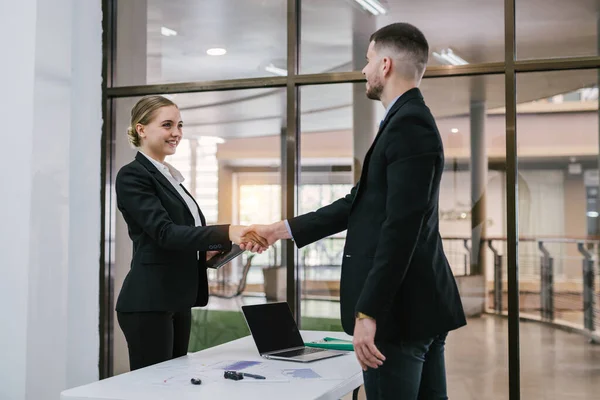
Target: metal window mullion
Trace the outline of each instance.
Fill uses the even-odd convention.
[[[505,0],[505,69],[506,133],[506,188],[507,220],[507,264],[508,286],[508,322],[509,400],[520,400],[520,359],[519,336],[519,291],[518,268],[518,169],[516,117],[516,74],[515,63],[516,57],[515,28],[515,0]]]
[[[288,73],[286,87],[286,128],[282,137],[282,218],[287,219],[295,216],[297,200],[297,193],[299,174],[299,149],[300,145],[299,128],[299,88],[295,85],[299,67],[300,15],[301,8],[300,0],[287,0],[287,67]],[[300,285],[298,268],[295,255],[296,249],[292,240],[286,240],[282,242],[283,262],[286,267],[286,287],[287,301],[295,319],[300,327]]]

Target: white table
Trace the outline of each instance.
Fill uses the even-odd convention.
[[[363,382],[362,371],[353,352],[329,359],[308,363],[268,360],[261,358],[251,337],[248,336],[231,342],[172,360],[61,392],[61,400],[122,400],[211,399],[242,400],[255,399],[300,400],[315,399],[330,400],[338,399],[358,388]],[[190,378],[196,376],[202,377],[201,371],[216,362],[243,361],[260,361],[264,367],[274,370],[310,368],[319,374],[322,378],[267,381],[245,378],[241,381],[227,380],[223,378],[217,379],[211,376],[203,380],[202,385],[191,385]],[[301,331],[304,341],[313,341],[327,336],[345,339],[351,339],[343,332]]]

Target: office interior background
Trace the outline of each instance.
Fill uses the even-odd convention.
[[[6,143],[3,208],[3,276],[0,286],[0,300],[5,309],[0,338],[2,350],[0,397],[10,399],[57,398],[59,391],[128,371],[127,347],[114,314],[114,304],[130,262],[132,244],[115,202],[114,181],[117,170],[135,156],[125,134],[132,105],[144,94],[165,94],[179,105],[184,122],[184,139],[168,161],[185,174],[185,183],[211,223],[268,223],[319,208],[346,194],[354,184],[384,111],[380,103],[366,99],[362,71],[370,33],[390,23],[404,20],[422,29],[430,44],[430,62],[420,89],[439,126],[445,148],[446,162],[440,200],[440,231],[470,319],[467,327],[449,335],[447,350],[449,396],[460,399],[594,399],[600,387],[600,341],[599,222],[599,6],[598,0],[465,0],[414,2],[393,0],[214,0],[41,1],[29,0],[3,5],[1,45],[14,52],[3,65],[6,93],[3,110]],[[211,300],[206,308],[193,309],[192,352],[248,335],[239,306],[268,301],[288,301],[302,329],[339,330],[339,276],[345,232],[298,250],[287,240],[260,255],[247,255],[218,271],[210,271]]]

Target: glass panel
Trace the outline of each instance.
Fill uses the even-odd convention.
[[[335,85],[311,86],[301,87],[301,139],[299,191],[298,213],[303,214],[327,205],[349,193],[354,183],[352,171],[352,84],[339,84]],[[340,316],[339,299],[341,264],[346,233],[344,231],[306,246],[298,250],[298,266],[301,275],[302,317],[302,330],[342,331]]]
[[[280,171],[280,135],[283,118],[280,111],[285,109],[280,91],[260,89],[254,90],[183,94],[168,96],[180,107],[184,128],[184,135],[175,155],[167,157],[167,161],[181,172],[185,179],[183,184],[196,200],[206,218],[208,224],[243,224],[275,222],[280,219],[281,202]],[[245,254],[218,270],[208,270],[210,298],[208,306],[192,309],[193,319],[189,351],[197,351],[250,334],[240,311],[240,305],[261,303],[285,296],[285,280],[277,279],[282,273],[279,245],[259,255]],[[135,157],[136,151],[129,146],[125,133],[129,124],[130,110],[139,98],[116,99],[116,121],[115,171]],[[131,242],[121,215],[117,210],[115,277],[115,299],[118,294],[131,260]],[[115,329],[115,357],[127,354],[124,340],[117,323]],[[126,359],[116,362],[128,365]]]
[[[518,182],[519,230],[520,237],[519,252],[520,307],[522,317],[576,328],[588,333],[600,328],[599,319],[598,242],[598,71],[584,70],[520,74],[517,77],[517,123],[519,170]],[[523,375],[531,384],[522,385],[523,398],[565,399],[586,399],[595,397],[600,387],[593,375],[600,353],[600,349],[589,344],[585,336],[569,334],[550,325],[521,323],[521,360]]]
[[[287,22],[287,2],[283,0],[180,0],[176,1],[158,0],[131,0],[117,2],[117,17],[116,86],[121,86],[190,81],[206,81],[241,78],[267,77],[279,74],[286,68]]]
[[[508,367],[505,350],[508,342],[506,319],[482,313],[486,310],[494,311],[494,256],[489,243],[501,255],[505,254],[506,219],[505,194],[505,155],[504,76],[484,76],[468,78],[440,78],[423,80],[421,91],[436,120],[445,149],[446,167],[442,178],[440,198],[440,231],[446,253],[463,296],[463,303],[470,318],[466,327],[450,333],[446,352],[449,397],[463,399],[508,398]],[[376,134],[379,123],[384,114],[382,104],[365,99],[364,83],[301,87],[301,164],[299,213],[307,212],[328,204],[348,193],[356,180],[353,169],[356,164],[360,165]],[[302,280],[302,329],[341,331],[339,297],[342,255],[346,232],[341,232],[300,249],[299,263]],[[473,162],[482,164],[483,168],[473,172]],[[473,236],[477,244],[480,234],[483,238],[473,252]]]
[[[571,57],[580,56],[594,56],[598,54],[598,2],[594,0],[573,0],[568,3],[557,1],[529,0],[517,0],[515,4],[516,22],[516,42],[517,58],[522,59]]]
[[[386,1],[378,0],[302,0],[302,15],[300,73],[311,73],[359,71],[364,67],[365,55],[370,35],[378,29],[389,24],[401,21],[408,21],[420,29],[427,38],[430,48],[429,65],[455,65],[462,62],[471,63],[504,61],[504,2],[500,0],[490,0],[483,2],[476,0],[466,0],[449,2],[440,0],[424,3],[393,0]],[[386,14],[373,15],[376,11],[375,7],[381,7]],[[441,18],[431,18],[431,9]]]

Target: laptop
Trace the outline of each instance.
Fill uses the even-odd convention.
[[[306,347],[299,331],[288,304],[284,302],[242,306],[242,311],[259,353],[263,358],[299,362],[309,362],[343,355],[349,353],[348,351],[333,350],[318,348]]]

